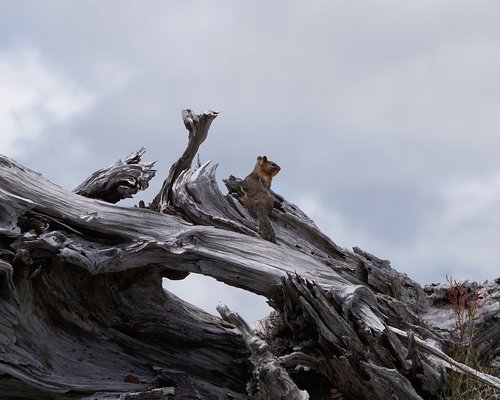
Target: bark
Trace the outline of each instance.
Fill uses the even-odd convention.
[[[187,150],[173,166],[151,209],[122,207],[108,203],[145,186],[152,176],[152,163],[140,164],[142,149],[106,170],[99,171],[73,192],[68,192],[6,157],[0,157],[0,344],[0,398],[98,398],[280,398],[338,398],[405,399],[440,398],[447,379],[446,368],[465,369],[451,363],[444,352],[450,351],[453,328],[451,306],[442,287],[423,288],[386,262],[357,248],[350,250],[341,248],[319,230],[299,208],[278,195],[271,218],[277,237],[276,245],[258,237],[256,222],[237,199],[239,179],[232,177],[225,181],[230,193],[223,195],[216,182],[215,169],[208,163],[192,167],[193,160],[217,113],[209,112],[197,116],[187,109],[182,115],[189,133]],[[221,305],[224,320],[205,313],[162,289],[162,277],[181,279],[189,273],[201,273],[237,287],[266,296],[275,311],[252,329],[243,321]],[[490,295],[477,316],[477,347],[485,357],[499,357],[499,281],[488,283]],[[499,378],[482,374],[481,380],[500,391]],[[134,175],[134,179],[115,177]]]

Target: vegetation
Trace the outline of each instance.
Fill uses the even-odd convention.
[[[447,297],[452,305],[455,318],[455,330],[453,334],[453,342],[451,354],[456,361],[463,363],[479,371],[491,374],[495,372],[485,366],[486,360],[481,358],[474,344],[477,331],[477,325],[475,321],[479,313],[488,302],[490,294],[477,284],[469,285],[447,276],[447,280],[449,287]],[[463,400],[489,399],[500,398],[500,393],[494,393],[494,389],[490,386],[484,384],[479,381],[460,373],[451,371],[448,380],[450,386],[444,399]]]

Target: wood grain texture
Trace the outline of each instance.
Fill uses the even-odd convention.
[[[156,172],[153,168],[155,162],[140,164],[141,158],[146,150],[142,147],[133,152],[123,160],[119,160],[109,167],[95,172],[74,190],[75,193],[86,197],[98,199],[112,203],[116,203],[123,199],[133,197],[139,190],[145,190],[148,186],[150,181],[154,176]]]
[[[99,171],[86,181],[82,195],[62,189],[35,172],[1,155],[0,161],[0,398],[92,398],[185,398],[216,399],[265,398],[266,393],[288,393],[295,398],[331,398],[414,399],[439,397],[447,378],[448,358],[440,356],[451,347],[450,304],[436,287],[423,288],[382,260],[360,249],[343,249],[322,233],[300,208],[278,195],[270,218],[276,231],[277,244],[260,239],[254,219],[240,202],[235,189],[241,180],[233,177],[225,181],[230,193],[224,195],[216,183],[216,166],[208,163],[192,167],[192,160],[216,114],[183,115],[189,132],[189,150],[175,163],[153,207],[161,212],[145,208],[131,208],[96,199],[82,196],[97,187],[116,192],[116,185],[105,183],[107,171]],[[182,278],[189,273],[198,273],[266,297],[275,311],[252,329],[222,306],[225,321],[196,308],[162,289],[162,277]],[[499,355],[499,281],[488,283],[489,298],[477,319],[477,347],[491,356]],[[141,166],[137,157],[132,157],[146,182],[153,164]],[[483,381],[496,388],[498,377],[480,376]],[[273,380],[262,379],[264,371],[273,371]],[[116,182],[114,168],[109,168],[109,179]]]

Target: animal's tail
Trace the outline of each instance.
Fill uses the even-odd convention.
[[[258,232],[263,239],[270,241],[273,243],[276,243],[276,238],[275,233],[270,221],[269,216],[265,213],[260,213],[257,215],[258,225]]]

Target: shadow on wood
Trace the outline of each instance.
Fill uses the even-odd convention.
[[[341,248],[319,230],[299,208],[278,195],[271,217],[276,233],[276,245],[258,237],[255,220],[241,204],[231,187],[239,183],[236,177],[225,182],[231,191],[224,196],[216,183],[215,170],[209,163],[192,167],[192,161],[217,113],[194,114],[188,109],[182,114],[190,135],[186,151],[175,164],[150,209],[122,207],[108,203],[143,188],[152,176],[152,163],[140,164],[141,149],[109,168],[109,184],[105,169],[94,173],[74,194],[59,187],[7,157],[0,157],[0,353],[0,398],[86,398],[121,399],[172,398],[219,399],[265,398],[266,393],[288,393],[289,398],[337,398],[406,399],[439,398],[446,382],[449,362],[439,350],[450,349],[449,303],[436,303],[431,293],[380,259],[355,247],[353,251]],[[208,314],[161,289],[162,277],[181,279],[189,273],[202,273],[231,285],[265,296],[275,311],[252,330],[221,305],[225,321]],[[489,283],[492,294],[478,325],[479,346],[493,356],[499,356],[498,317],[499,284]],[[478,378],[500,390],[499,379],[488,375]]]

